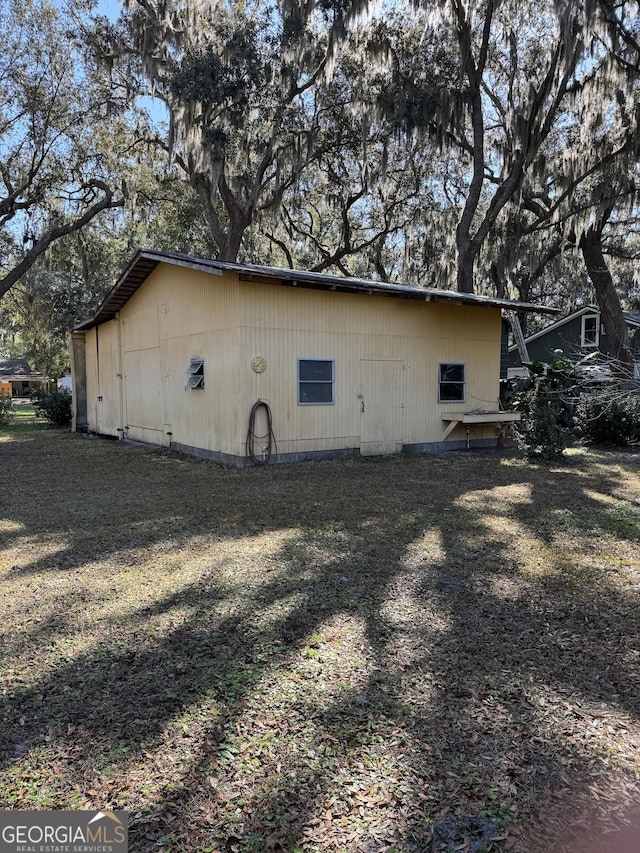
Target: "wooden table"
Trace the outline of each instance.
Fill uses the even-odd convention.
[[[442,414],[442,420],[448,422],[442,437],[443,442],[448,437],[458,424],[465,424],[467,427],[467,449],[469,446],[469,439],[470,425],[477,424],[495,424],[500,430],[505,424],[519,421],[521,417],[521,412],[487,411],[472,411],[470,412],[451,412]]]

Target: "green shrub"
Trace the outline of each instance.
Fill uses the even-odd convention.
[[[605,444],[623,446],[640,441],[640,397],[631,395],[622,396],[618,399],[611,399],[610,395],[604,396],[585,395],[580,401],[575,416],[575,430],[580,439],[588,444]]]
[[[0,429],[6,428],[12,421],[15,415],[12,398],[5,394],[0,394]]]
[[[513,437],[517,446],[526,453],[529,458],[551,459],[560,456],[567,445],[570,435],[570,430],[566,423],[565,407],[562,401],[557,395],[551,394],[540,384],[530,393],[526,408],[519,423],[514,424]]]
[[[573,366],[568,360],[561,358],[549,365],[545,373],[543,365],[532,363],[528,365],[531,375],[520,382],[515,391],[512,402],[516,410],[522,412],[522,417],[519,423],[514,424],[513,435],[515,443],[531,459],[552,459],[561,455],[571,436],[571,423],[573,404],[570,394],[575,378]]]
[[[35,410],[38,415],[44,417],[52,423],[59,426],[66,426],[70,424],[72,419],[72,397],[70,392],[65,389],[61,389],[38,396],[34,401]]]

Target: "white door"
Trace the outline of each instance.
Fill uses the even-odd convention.
[[[404,362],[400,360],[377,360],[361,359],[360,364],[361,392],[360,404],[361,408],[361,438],[360,451],[361,455],[384,455],[400,452],[403,445],[402,415],[403,407]]]

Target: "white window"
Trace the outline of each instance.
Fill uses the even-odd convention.
[[[335,401],[334,393],[335,365],[332,359],[306,358],[299,358],[298,363],[298,405],[333,405]]]
[[[187,382],[185,386],[186,389],[204,389],[204,359],[197,358],[191,360],[189,366],[185,372],[188,376]]]
[[[439,402],[464,402],[465,398],[466,367],[464,363],[441,363],[439,366]]]
[[[581,347],[597,347],[599,343],[599,320],[598,315],[583,315],[582,319],[581,338]]]

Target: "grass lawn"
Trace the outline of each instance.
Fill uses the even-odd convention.
[[[13,413],[12,432],[21,432],[40,428],[47,423],[46,419],[36,416],[35,409],[32,400],[28,398],[13,398]]]
[[[336,851],[368,853],[450,850],[486,850],[585,852],[618,850],[613,841],[640,801],[640,453],[576,452],[554,466],[529,466],[517,458],[487,454],[325,463],[236,471],[162,451],[149,451],[42,427],[0,434],[1,485],[0,538],[1,649],[0,808],[23,809],[123,809],[130,813],[130,851],[273,853]]]

